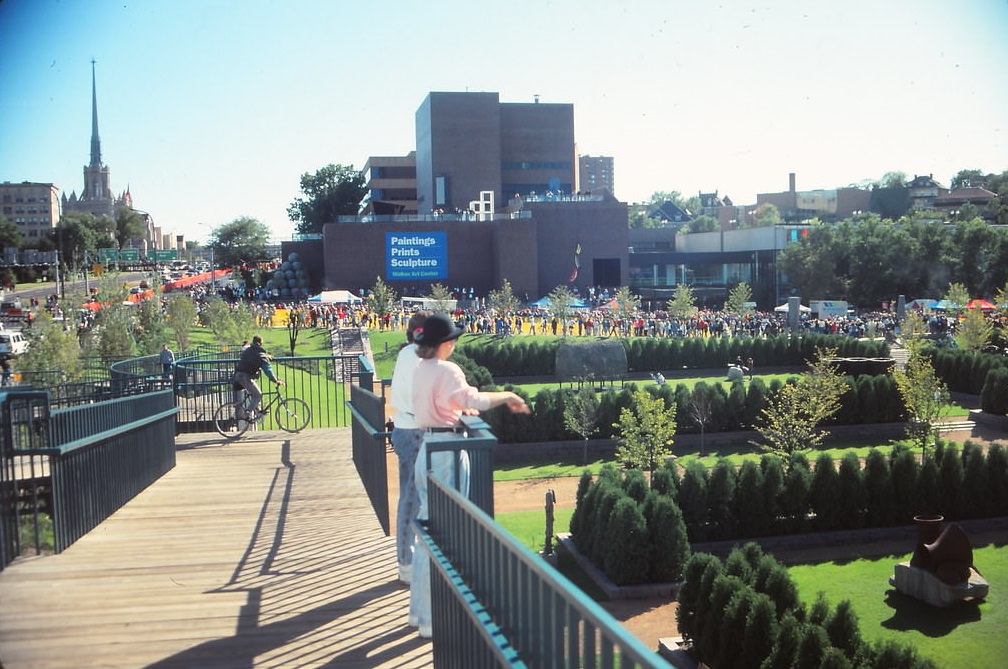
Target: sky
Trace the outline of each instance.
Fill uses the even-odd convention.
[[[755,203],[756,193],[785,191],[792,171],[799,190],[830,189],[878,179],[890,171],[932,175],[945,186],[962,168],[1001,173],[1008,168],[1008,0],[856,0],[836,1],[555,0],[492,2],[465,0],[354,2],[342,0],[0,0],[0,181],[55,182],[65,193],[80,192],[90,155],[92,58],[95,63],[102,156],[116,194],[129,188],[136,209],[148,212],[162,229],[203,243],[217,226],[247,215],[269,226],[276,241],[289,239],[294,230],[286,211],[300,191],[300,177],[332,163],[362,167],[369,156],[402,156],[415,148],[415,111],[430,91],[496,91],[503,102],[573,103],[578,154],[613,156],[616,198],[628,202],[647,201],[656,191],[678,191],[686,196],[715,191],[739,204]]]

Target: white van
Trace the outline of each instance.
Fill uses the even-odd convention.
[[[20,355],[26,352],[29,345],[28,341],[20,331],[8,331],[0,331],[0,356],[13,356]]]

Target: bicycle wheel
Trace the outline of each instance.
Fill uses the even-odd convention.
[[[311,419],[311,410],[307,403],[300,399],[295,397],[289,397],[280,401],[274,413],[274,417],[278,426],[283,430],[289,432],[298,432],[305,428]]]
[[[238,418],[238,410],[242,408],[242,403],[229,403],[221,404],[215,412],[213,420],[216,431],[227,439],[234,439],[240,437],[250,427],[251,423],[247,420],[243,418]]]

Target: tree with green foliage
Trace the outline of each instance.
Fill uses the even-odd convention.
[[[662,461],[671,454],[671,447],[676,430],[676,409],[674,404],[667,406],[661,397],[654,397],[645,390],[635,390],[632,395],[632,407],[621,409],[619,421],[612,426],[618,430],[616,458],[626,466],[653,471],[657,462]]]
[[[80,344],[74,327],[67,327],[64,321],[55,321],[47,311],[41,310],[31,326],[23,332],[29,344],[27,351],[16,358],[14,366],[19,370],[41,371],[46,370],[58,371],[63,381],[73,381],[79,378],[83,370]]]
[[[998,315],[1003,317],[1008,315],[1008,281],[1006,281],[1004,285],[998,288],[994,296],[994,301]]]
[[[302,234],[320,234],[325,223],[336,223],[340,215],[356,215],[367,191],[365,174],[355,169],[352,165],[330,164],[323,167],[313,174],[307,172],[301,175],[300,185],[303,196],[295,198],[287,210],[290,220],[297,223],[297,231]]]
[[[666,305],[666,309],[671,317],[681,319],[686,319],[694,315],[697,310],[695,297],[693,293],[692,287],[684,283],[677,283],[672,298],[667,301]]]
[[[115,212],[115,237],[117,244],[120,249],[128,247],[131,240],[147,239],[147,222],[146,215],[130,207],[120,205]]]
[[[568,287],[561,284],[557,286],[548,294],[549,306],[549,311],[560,323],[562,336],[566,336],[567,332],[567,324],[574,311],[572,304],[576,303],[577,297]]]
[[[841,406],[841,398],[848,388],[843,376],[838,372],[833,361],[836,353],[835,349],[818,349],[816,358],[809,362],[809,370],[794,381],[790,381],[769,397],[767,405],[761,413],[761,424],[755,427],[766,442],[761,447],[780,456],[783,462],[790,463],[792,454],[798,451],[816,448],[821,445],[827,434],[819,426],[838,412]]]
[[[246,304],[230,305],[218,296],[212,296],[207,299],[205,307],[201,314],[201,324],[213,331],[216,341],[222,344],[234,344],[250,338],[248,334],[256,328],[255,316]]]
[[[598,422],[598,401],[593,390],[590,386],[565,394],[563,413],[565,428],[581,437],[583,441],[582,456],[582,464],[588,464],[588,440],[599,431]]]
[[[174,333],[175,341],[179,352],[188,350],[190,346],[190,329],[196,323],[197,311],[193,300],[187,295],[183,293],[170,293],[166,300],[165,311],[165,322]]]
[[[449,288],[440,283],[432,283],[429,293],[425,296],[431,301],[431,308],[437,312],[451,313],[453,310],[453,304],[455,300],[453,297],[452,292]]]
[[[967,308],[957,326],[953,338],[959,348],[968,351],[981,351],[989,344],[994,333],[994,326],[979,308]]]
[[[7,248],[9,247],[20,248],[22,243],[22,235],[20,230],[14,223],[0,213],[0,248]]]
[[[679,233],[683,234],[709,232],[713,232],[720,229],[719,221],[713,216],[705,214],[701,214],[688,221],[680,230]]]
[[[963,283],[951,282],[948,287],[944,297],[948,304],[947,312],[957,316],[966,309],[966,306],[970,299],[969,291]]]
[[[743,315],[753,310],[749,304],[752,300],[752,290],[748,283],[740,282],[729,291],[724,307],[725,311],[732,314]]]
[[[930,359],[918,346],[911,346],[908,360],[903,368],[894,367],[891,373],[903,402],[907,420],[906,434],[922,449],[922,457],[926,459],[928,447],[937,436],[935,425],[950,397],[947,385],[937,375]]]
[[[383,281],[380,276],[376,276],[375,282],[368,292],[365,298],[365,303],[369,311],[378,317],[380,323],[384,323],[384,317],[392,313],[397,309],[400,299],[398,295],[394,289]]]
[[[510,281],[506,277],[502,282],[500,289],[491,290],[489,294],[491,304],[501,318],[508,320],[518,311],[520,304],[518,299],[514,294]]]
[[[617,289],[613,299],[614,305],[613,311],[615,316],[620,319],[631,319],[640,309],[640,297],[632,293],[629,287],[622,286]]]
[[[144,299],[134,306],[134,335],[137,351],[140,355],[152,355],[159,352],[163,344],[167,342],[169,338],[167,325],[159,298]]]
[[[783,219],[778,208],[771,203],[765,203],[760,204],[754,209],[751,227],[757,228],[778,225],[783,223]]]
[[[219,267],[232,267],[268,259],[267,247],[270,237],[270,231],[267,226],[254,218],[248,217],[241,217],[213,229],[210,245],[214,248],[215,262]]]

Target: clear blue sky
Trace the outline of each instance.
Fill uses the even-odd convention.
[[[258,218],[283,240],[293,232],[285,210],[299,192],[299,176],[333,162],[361,167],[369,155],[404,155],[415,147],[414,113],[429,91],[497,91],[503,102],[573,102],[578,153],[615,157],[616,197],[629,202],[647,200],[654,191],[718,191],[739,203],[754,202],[756,193],[786,190],[789,172],[796,172],[798,189],[833,188],[872,179],[891,171],[933,175],[945,185],[960,169],[1008,170],[1008,0],[878,0],[816,1],[555,0],[492,2],[453,0],[316,1],[120,0],[1,0],[0,5],[0,181],[56,182],[64,191],[81,191],[91,132],[91,59],[97,60],[98,108],[103,155],[116,193],[130,187],[136,208],[150,212],[160,227],[203,241],[211,228],[244,215]]]

